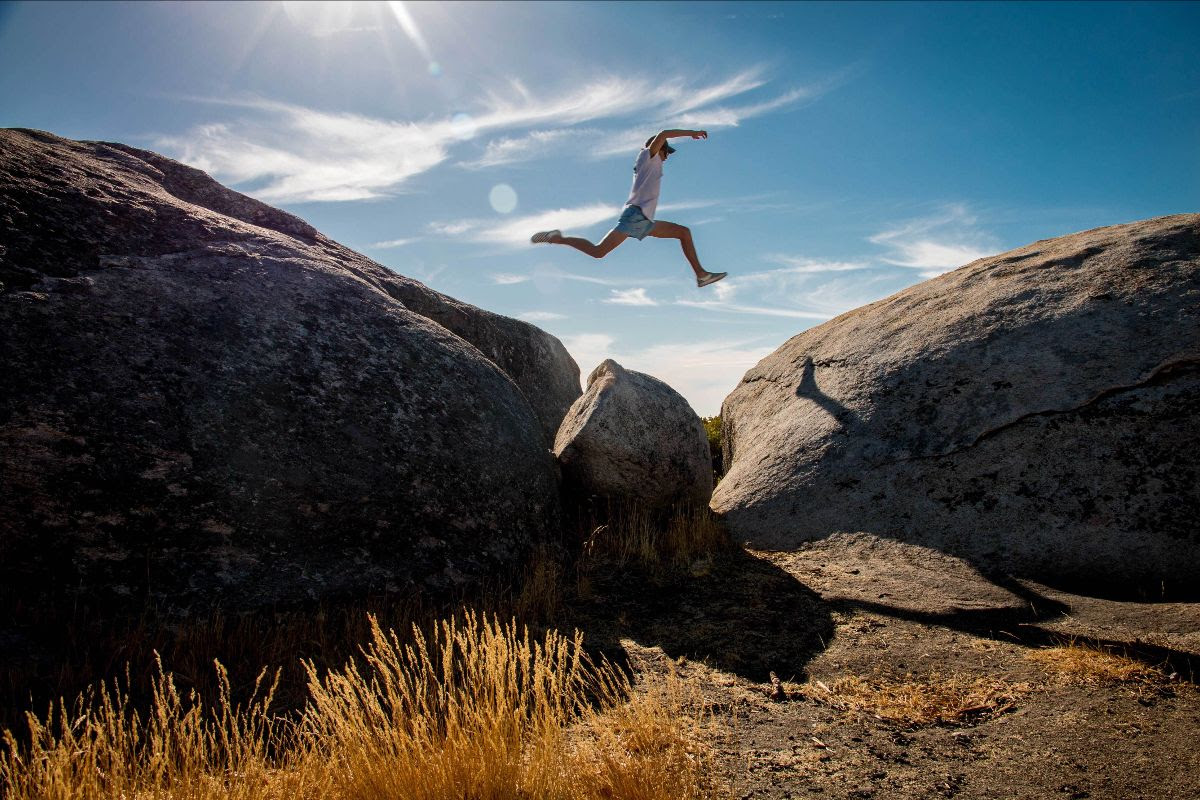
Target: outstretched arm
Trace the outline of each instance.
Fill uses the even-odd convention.
[[[695,130],[671,129],[662,131],[654,137],[649,147],[652,156],[657,156],[662,146],[668,139],[673,138],[689,137],[693,139],[707,139],[707,132],[703,130]]]

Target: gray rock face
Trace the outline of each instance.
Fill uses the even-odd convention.
[[[334,243],[300,220],[222,187],[204,174],[153,154],[117,145],[68,141],[35,131],[0,131],[0,486],[0,584],[25,597],[66,590],[137,603],[249,606],[371,589],[446,588],[491,577],[511,567],[530,542],[558,525],[558,483],[542,423],[499,361],[528,365],[557,348],[531,326],[490,315],[442,297]],[[479,349],[397,299],[405,294],[420,298],[430,316],[439,313],[480,330]],[[541,344],[522,353],[521,342]]]
[[[21,140],[54,148],[72,144],[111,167],[124,167],[125,179],[153,184],[171,196],[171,208],[147,206],[136,202],[130,207],[120,207],[125,196],[107,194],[99,172],[83,166],[75,171],[49,163],[40,190],[19,185],[24,178],[13,152],[13,164],[0,163],[0,174],[6,178],[6,258],[0,259],[0,279],[10,290],[28,288],[43,276],[68,277],[97,268],[101,255],[112,255],[99,244],[125,236],[127,248],[150,255],[170,252],[179,242],[162,231],[160,223],[178,226],[197,241],[203,241],[214,232],[186,217],[193,211],[210,212],[282,234],[337,262],[350,275],[400,301],[411,311],[431,319],[479,349],[519,386],[537,415],[549,448],[567,409],[580,395],[578,366],[558,339],[528,323],[480,309],[432,290],[418,282],[400,275],[325,237],[299,218],[224,187],[204,173],[158,154],[115,143],[73,143],[42,131],[0,130],[1,141],[19,148]],[[98,231],[86,237],[61,237],[48,220],[32,219],[24,207],[47,197],[71,202],[72,186],[85,192],[90,208],[83,212]]]
[[[440,294],[417,282],[389,274],[380,284],[381,288],[411,310],[436,322],[472,344],[511,377],[528,400],[542,428],[546,449],[552,446],[558,429],[568,409],[581,394],[578,366],[558,339],[530,324],[481,309]]]
[[[588,493],[638,503],[648,508],[659,509],[678,503],[707,504],[712,491],[712,471],[706,435],[699,419],[686,401],[666,384],[650,376],[625,369],[611,359],[601,363],[588,377],[588,388],[570,409],[555,440],[554,450],[566,482]]]
[[[1116,594],[1142,587],[1192,592],[1200,582],[1200,339],[1200,215],[1179,215],[1069,235],[980,260],[795,336],[749,371],[722,407],[727,473],[715,492],[712,507],[724,515],[736,538],[781,551],[838,532],[871,534],[933,547],[979,565]]]

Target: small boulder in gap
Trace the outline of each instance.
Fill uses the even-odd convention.
[[[587,391],[571,406],[556,437],[554,451],[569,491],[634,503],[650,509],[665,509],[677,504],[707,505],[712,492],[712,473],[707,440],[702,423],[687,401],[667,384],[651,376],[625,369],[609,358],[589,374]]]

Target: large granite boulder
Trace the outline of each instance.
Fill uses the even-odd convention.
[[[563,381],[532,375],[537,360],[555,352],[567,374],[574,366],[556,341],[523,323],[500,318],[442,297],[329,240],[301,220],[222,187],[202,173],[157,155],[114,144],[67,141],[41,132],[0,130],[0,538],[0,579],[8,599],[65,591],[141,604],[249,606],[368,590],[445,589],[490,578],[511,568],[532,541],[557,529],[558,481],[543,425],[515,380],[539,387]],[[472,344],[447,329],[457,327],[487,333]]]
[[[625,369],[609,358],[589,374],[587,389],[569,410],[555,440],[554,450],[569,491],[634,504],[650,509],[668,509],[677,504],[706,505],[712,493],[712,468],[707,440],[702,423],[685,399],[663,382],[651,376]]]
[[[18,166],[28,142],[58,148],[74,145],[79,153],[125,169],[127,178],[146,179],[164,189],[176,205],[192,206],[281,233],[338,262],[342,270],[398,300],[411,311],[431,319],[479,349],[517,384],[537,415],[549,448],[568,407],[581,395],[578,366],[558,339],[526,322],[499,315],[443,295],[329,239],[298,218],[220,185],[205,173],[155,153],[120,144],[72,142],[37,130],[0,130],[1,140],[14,151],[1,167],[8,175],[7,197],[12,210],[5,212],[22,223],[7,222],[4,243],[10,253],[0,261],[0,281],[10,289],[28,288],[44,274],[65,278],[96,268],[99,255],[116,253],[100,246],[106,240],[100,235],[60,237],[54,219],[38,220],[22,209],[39,194],[19,185],[25,175]],[[55,164],[47,164],[42,178],[50,191],[76,184],[85,191],[109,236],[134,237],[130,244],[157,253],[173,246],[171,237],[156,229],[157,215],[178,223],[173,210],[148,207],[117,209],[120,198],[105,197],[104,189],[80,184],[100,177],[87,172],[65,173]],[[187,235],[207,237],[203,226],[193,227]]]
[[[1193,213],[1104,228],[1044,241],[967,265],[797,335],[749,371],[722,407],[727,472],[712,500],[738,539],[781,551],[838,532],[873,534],[934,547],[982,566],[1106,593],[1193,592],[1200,583],[1200,230],[1200,216]]]
[[[572,403],[581,396],[579,367],[559,340],[533,325],[478,308],[433,291],[424,285],[389,272],[379,279],[380,288],[403,303],[407,308],[436,322],[472,344],[511,377],[528,400],[542,428],[545,446],[548,450],[553,444],[558,429]]]

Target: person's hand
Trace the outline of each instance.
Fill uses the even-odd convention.
[[[694,131],[690,134],[692,139],[706,139],[708,134],[703,129],[698,131]]]

